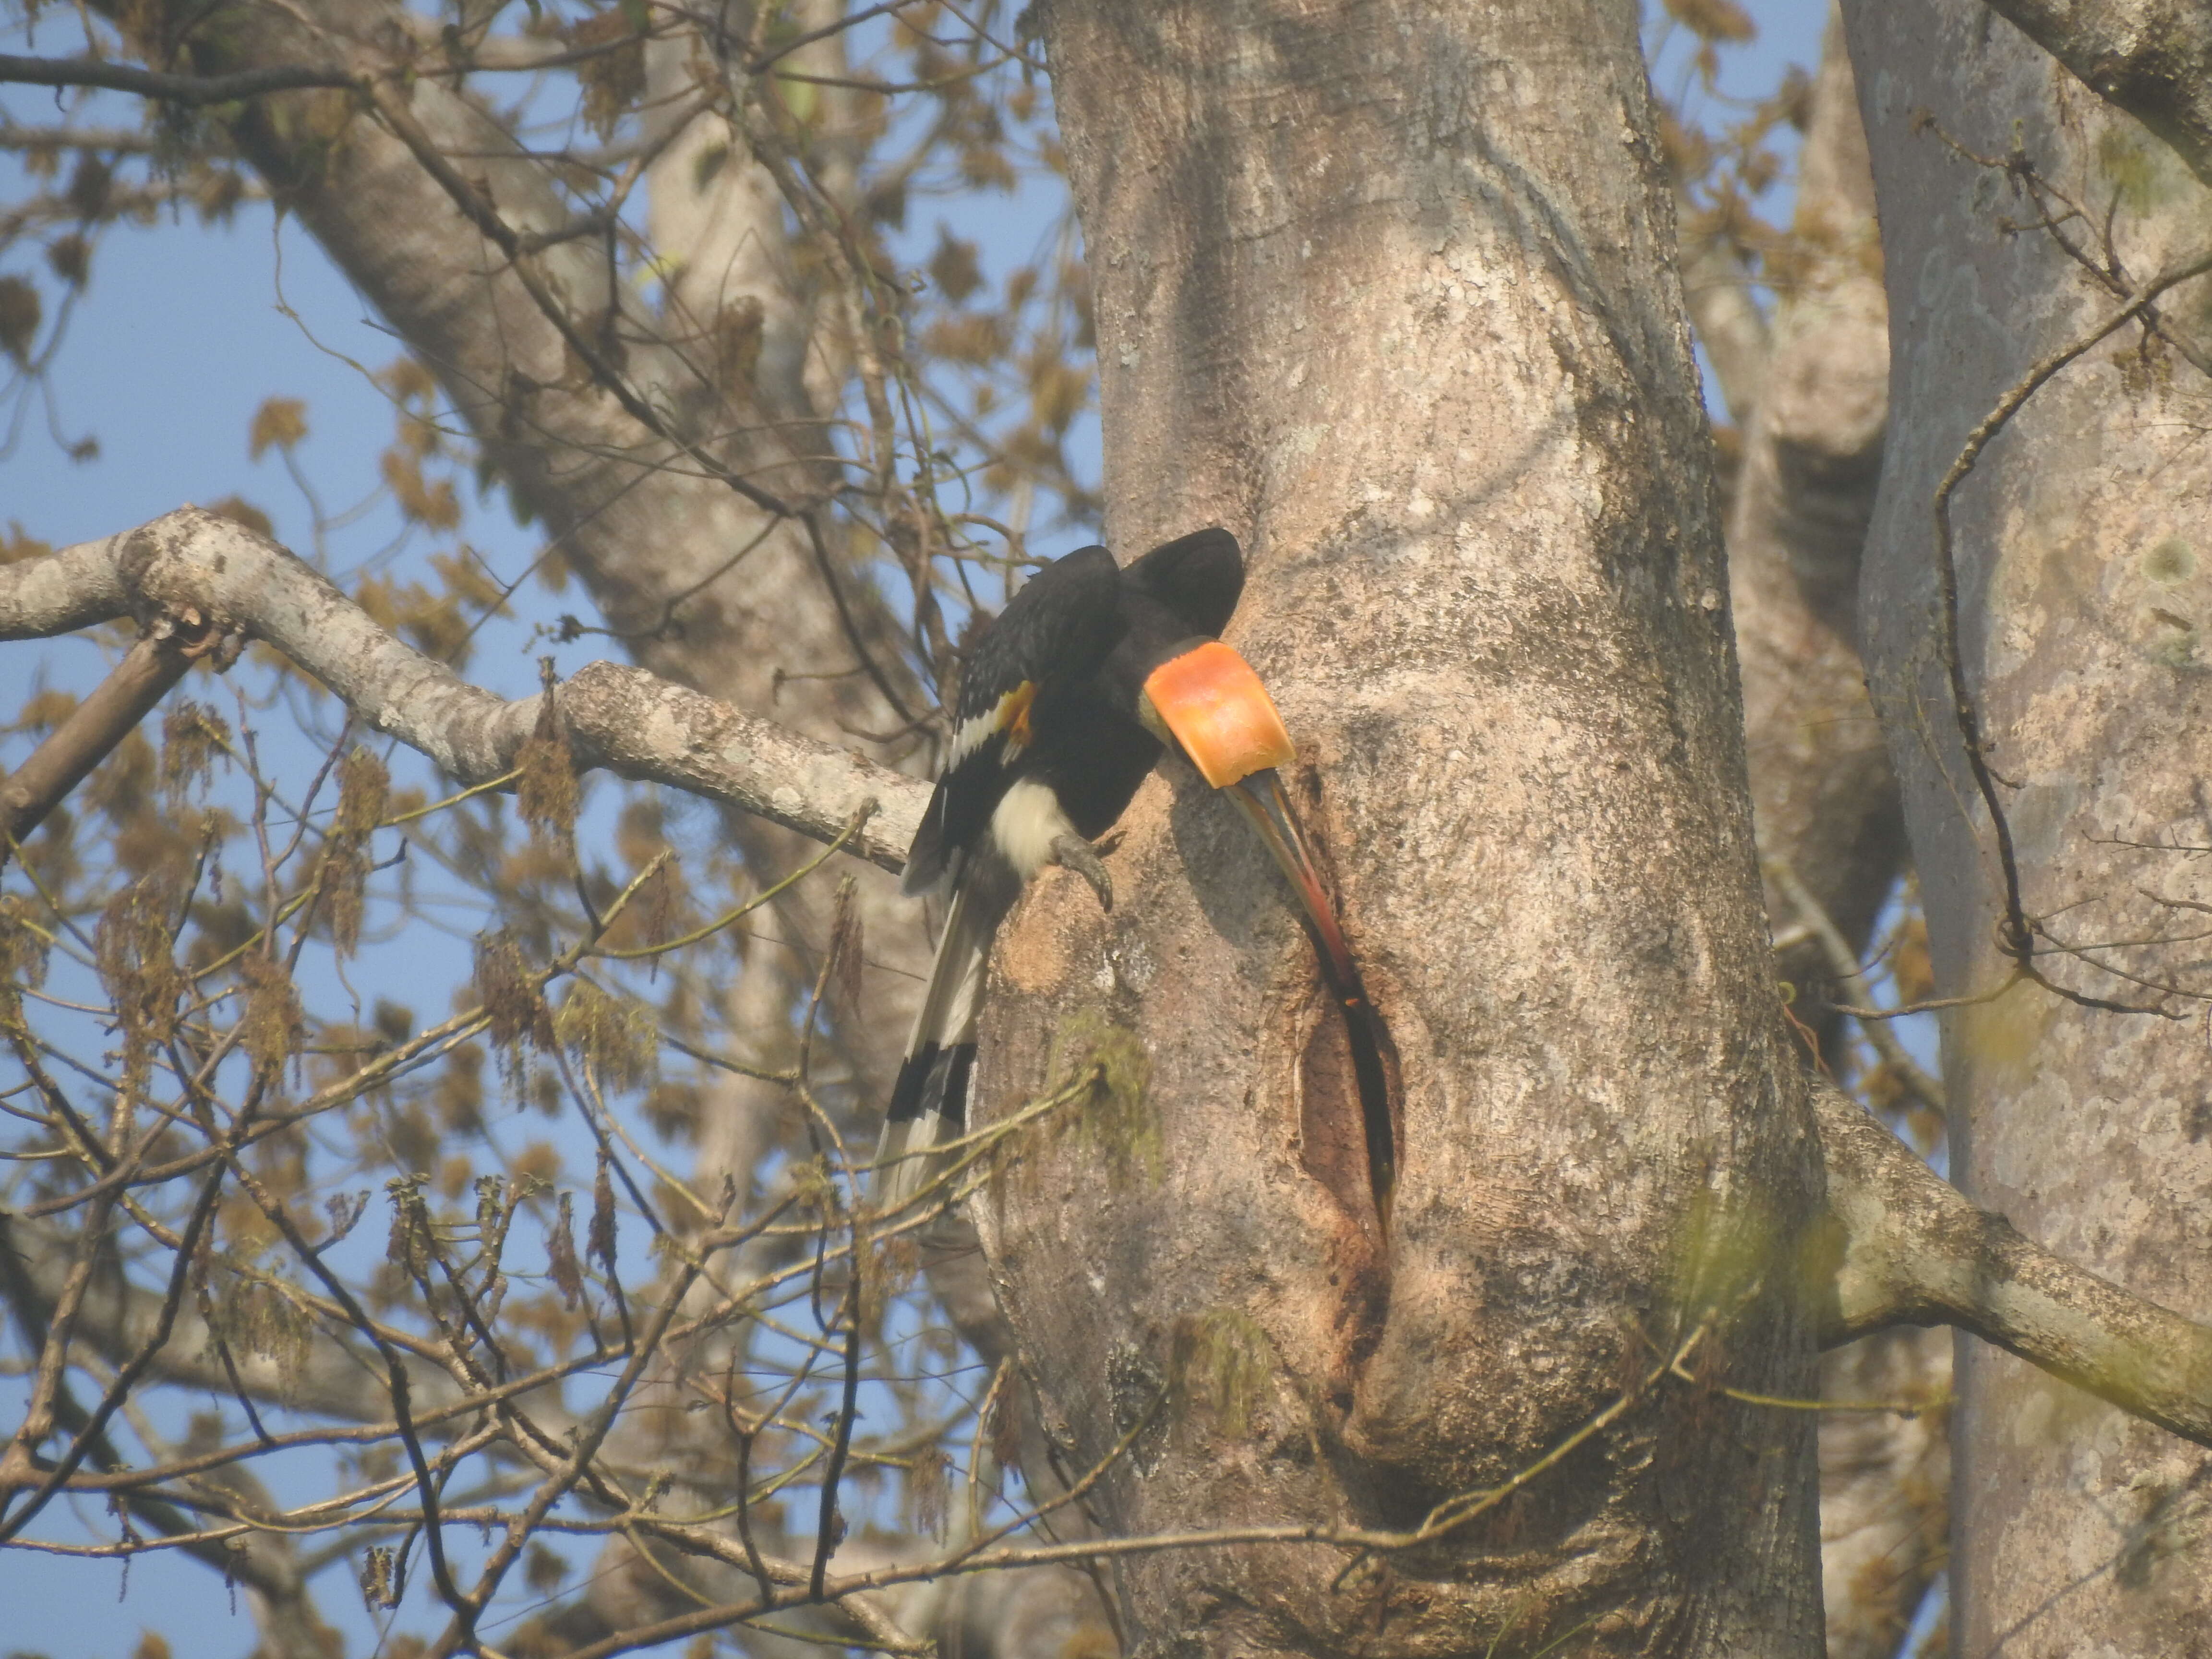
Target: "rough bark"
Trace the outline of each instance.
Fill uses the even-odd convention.
[[[1353,1083],[1281,893],[1246,831],[1191,775],[1164,771],[1127,817],[1112,915],[1048,878],[1009,927],[979,1094],[988,1109],[1085,1053],[1103,1053],[1117,1097],[1012,1161],[981,1206],[1000,1289],[1072,1466],[1089,1467],[1167,1390],[1166,1417],[1097,1494],[1112,1530],[1285,1521],[1413,1523],[1436,1501],[1513,1474],[1617,1397],[1625,1376],[1697,1322],[1698,1239],[1788,1247],[1818,1197],[1800,1079],[1779,1037],[1753,857],[1707,435],[1671,266],[1673,208],[1626,6],[1058,6],[1046,30],[1098,302],[1110,529],[1127,546],[1180,524],[1222,521],[1246,541],[1252,577],[1231,637],[1276,687],[1306,762],[1297,778],[1395,1042],[1403,1100],[1400,1186],[1387,1239],[1365,1195]],[[1647,1403],[1483,1525],[1338,1582],[1340,1554],[1273,1548],[1131,1559],[1120,1579],[1145,1651],[1524,1651],[1577,1631],[1601,1651],[1812,1653],[1819,1644],[1810,1425],[1715,1399]],[[1733,1286],[1726,1371],[1741,1387],[1810,1389],[1809,1341],[1775,1278]]]
[[[1987,0],[1991,9],[2017,26],[2099,94],[2142,123],[2174,149],[2207,185],[2212,185],[2212,12],[2191,0]]]
[[[2206,843],[2206,804],[2194,754],[2212,709],[2196,641],[2208,604],[2201,507],[2208,484],[2204,283],[2167,294],[2154,311],[2171,339],[2148,343],[2136,325],[2112,333],[2042,386],[1989,443],[1952,498],[1959,662],[2017,870],[2019,913],[2040,972],[2076,994],[2160,1012],[2119,1013],[2027,984],[1946,1017],[1953,1170],[1972,1197],[2091,1269],[2200,1320],[2212,1311],[2212,1164],[2197,1002],[2160,988],[2201,991],[2202,866],[2177,848]],[[2039,361],[2084,338],[2144,282],[2205,244],[2206,196],[2144,131],[2086,93],[2028,41],[1975,5],[1948,0],[1921,9],[1847,7],[1881,202],[1893,314],[1892,441],[1863,594],[1870,668],[1899,771],[1942,992],[1988,994],[2012,975],[2003,850],[1954,708],[1935,500],[1974,430]],[[1954,1613],[1962,1652],[2077,1653],[2085,1631],[2112,1656],[2186,1654],[2212,1625],[2211,1463],[2201,1451],[2063,1392],[2014,1360],[1961,1346]],[[2044,228],[2033,191],[2087,206]]]

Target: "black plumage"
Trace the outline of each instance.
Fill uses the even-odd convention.
[[[1088,843],[1113,826],[1161,754],[1163,744],[1139,714],[1146,677],[1163,662],[1220,634],[1234,612],[1244,580],[1241,550],[1227,531],[1210,528],[1161,545],[1119,571],[1104,547],[1085,547],[1045,567],[1016,593],[975,645],[956,705],[955,741],[908,856],[902,888],[912,895],[950,885],[951,901],[928,987],[890,1104],[879,1158],[884,1202],[899,1204],[938,1173],[931,1150],[964,1133],[967,1085],[989,945],[999,922],[1044,863],[1060,861],[1079,870],[1110,905],[1110,885]]]

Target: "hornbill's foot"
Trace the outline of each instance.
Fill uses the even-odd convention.
[[[1073,834],[1062,834],[1053,842],[1054,861],[1081,876],[1094,890],[1103,910],[1110,911],[1113,907],[1113,887],[1108,872],[1096,849],[1087,842]]]

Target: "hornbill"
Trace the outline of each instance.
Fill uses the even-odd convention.
[[[900,1207],[945,1167],[936,1149],[963,1136],[978,1015],[993,934],[1027,883],[1054,861],[1080,874],[1110,910],[1112,884],[1091,842],[1118,818],[1168,743],[1174,744],[1246,812],[1297,892],[1332,987],[1351,1009],[1365,1006],[1356,969],[1274,769],[1295,755],[1270,696],[1248,664],[1218,638],[1242,595],[1243,560],[1235,538],[1217,527],[1171,540],[1120,569],[1105,547],[1088,546],[1045,566],[1018,591],[975,643],[958,694],[952,745],[908,855],[902,890],[914,896],[950,886],[950,902],[929,981],[890,1103],[878,1160],[878,1200],[885,1210]]]

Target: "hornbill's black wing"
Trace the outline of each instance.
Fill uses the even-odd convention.
[[[1059,813],[1048,755],[1091,748],[1080,713],[1089,708],[1087,689],[1121,635],[1120,573],[1107,550],[1094,545],[1064,556],[1031,577],[980,636],[968,662],[957,702],[952,745],[908,856],[902,887],[910,895],[949,884],[951,892],[934,961],[890,1103],[878,1155],[880,1200],[896,1206],[935,1178],[945,1164],[939,1147],[963,1133],[968,1079],[992,935],[1033,870],[1037,848],[1006,844],[1008,832],[1036,818],[1040,804]]]
[[[1239,602],[1244,577],[1241,549],[1233,534],[1215,526],[1189,534],[1157,547],[1132,562],[1121,574],[1124,589],[1153,599],[1175,615],[1188,635],[1218,636],[1224,630]]]
[[[911,848],[902,884],[909,896],[939,887],[986,826],[1011,780],[1010,766],[1030,740],[1030,714],[1040,696],[1049,696],[1091,677],[1115,642],[1121,626],[1115,602],[1121,575],[1106,548],[1093,545],[1068,554],[1032,576],[981,635],[966,667],[956,707],[954,742]]]

